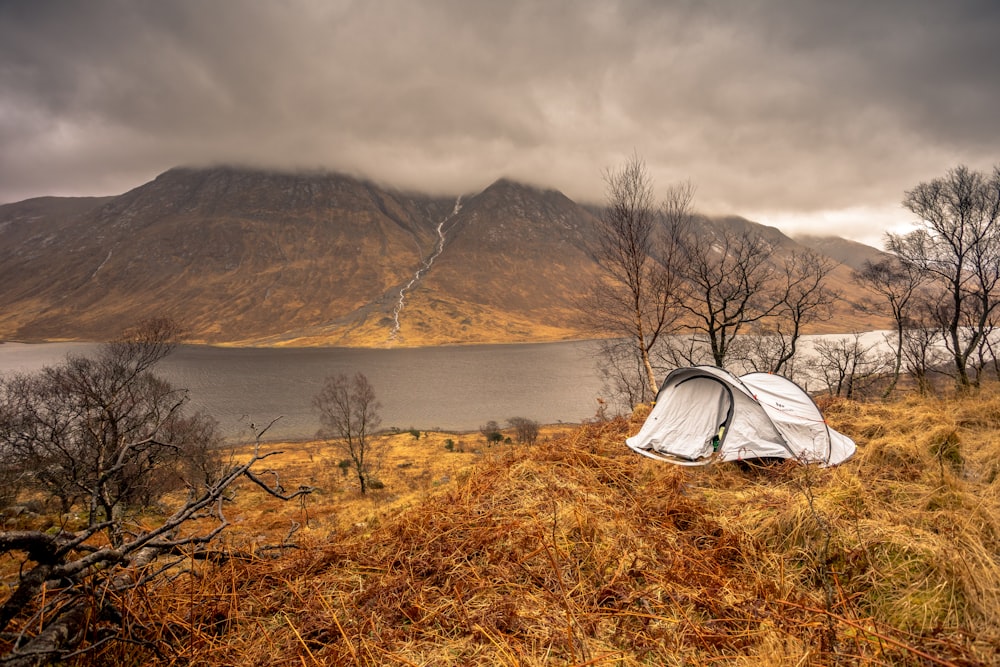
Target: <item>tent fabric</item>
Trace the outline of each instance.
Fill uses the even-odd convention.
[[[675,369],[664,381],[657,395],[655,405],[639,432],[625,441],[634,451],[649,457],[686,465],[701,465],[714,461],[733,461],[754,458],[796,458],[804,462],[835,465],[847,460],[855,451],[855,444],[851,439],[828,427],[814,401],[795,383],[781,376],[764,373],[751,373],[738,378],[722,368],[707,366]],[[718,436],[718,448],[713,448],[713,439]]]
[[[647,432],[651,448],[669,447],[672,455],[693,460],[712,454],[712,439],[728,419],[732,400],[728,388],[716,379],[705,377],[696,377],[668,388],[662,395],[664,408],[655,415],[650,415],[651,421]]]

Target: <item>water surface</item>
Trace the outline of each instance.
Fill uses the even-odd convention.
[[[310,403],[328,374],[364,372],[382,405],[383,426],[404,429],[469,431],[493,419],[502,424],[512,417],[524,417],[544,423],[577,423],[595,414],[602,384],[595,366],[593,341],[537,344],[457,346],[408,349],[289,348],[223,348],[204,346],[181,346],[161,363],[158,372],[176,386],[188,389],[192,407],[216,417],[229,438],[249,438],[249,423],[259,427],[279,417],[268,433],[268,439],[304,439],[313,437],[320,425]],[[97,348],[94,344],[64,343],[32,345],[9,343],[0,345],[0,371],[32,371],[61,362],[67,353],[87,354]]]

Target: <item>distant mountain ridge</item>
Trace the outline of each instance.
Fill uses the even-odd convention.
[[[168,316],[178,321],[195,341],[215,344],[375,346],[557,340],[589,336],[578,322],[577,298],[599,272],[592,253],[597,223],[593,207],[580,206],[561,193],[501,179],[480,192],[447,197],[401,192],[341,174],[302,174],[224,167],[205,169],[176,168],[116,198],[39,198],[0,207],[0,339],[35,341],[61,339],[106,340],[127,325],[149,316]],[[777,230],[764,227],[777,244],[796,245]],[[756,225],[734,217],[716,224]]]
[[[876,263],[886,258],[888,254],[880,250],[855,241],[834,236],[802,235],[795,235],[794,240],[823,254],[857,271],[862,270],[866,262]]]

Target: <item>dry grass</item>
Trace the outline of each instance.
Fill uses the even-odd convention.
[[[212,565],[197,563],[167,584],[135,592],[126,601],[128,630],[145,644],[108,644],[94,661],[125,665],[697,665],[983,665],[1000,663],[1000,393],[989,393],[968,399],[908,400],[889,405],[840,402],[826,407],[831,424],[858,440],[859,455],[838,469],[824,470],[787,464],[770,469],[680,468],[649,461],[626,450],[621,440],[638,429],[639,418],[589,425],[553,434],[536,446],[485,447],[478,436],[399,434],[381,476],[387,489],[361,499],[320,444],[297,445],[286,454],[282,478],[316,484],[324,490],[301,505],[279,505],[242,490],[227,545],[242,553],[258,542],[276,543],[297,522],[296,548]],[[462,441],[463,453],[444,450],[444,438]]]

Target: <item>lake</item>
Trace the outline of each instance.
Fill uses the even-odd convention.
[[[524,417],[545,424],[578,423],[595,415],[603,383],[596,367],[596,341],[383,349],[330,348],[229,348],[205,346],[180,346],[158,366],[158,372],[178,388],[188,388],[192,407],[217,418],[227,439],[252,440],[249,423],[262,426],[279,417],[266,435],[265,440],[302,440],[314,438],[320,425],[310,403],[328,374],[364,372],[377,394],[384,428],[456,431],[471,431],[493,419],[502,425],[512,417]],[[23,344],[0,343],[0,372],[32,371],[62,362],[67,353],[85,354],[96,349],[96,344],[80,343]],[[801,356],[808,358],[818,340],[843,338],[845,334],[804,336],[801,341]],[[862,334],[862,345],[886,349],[885,332],[873,331]],[[806,374],[798,380],[807,389],[819,389],[823,384]]]
[[[524,417],[543,423],[577,423],[596,414],[602,383],[595,365],[596,342],[577,342],[384,349],[324,348],[226,348],[203,346],[181,346],[158,366],[158,372],[177,387],[188,389],[192,407],[216,417],[228,439],[251,439],[249,424],[263,425],[280,416],[264,439],[304,440],[314,437],[320,425],[310,403],[328,374],[364,372],[380,400],[383,428],[460,431],[474,430],[491,419],[503,425],[510,417]],[[32,371],[62,362],[67,353],[86,354],[97,346],[82,343],[22,344],[0,343],[0,372]]]

